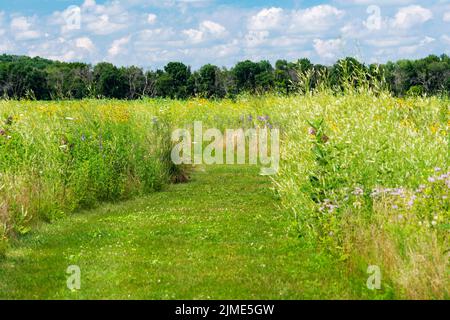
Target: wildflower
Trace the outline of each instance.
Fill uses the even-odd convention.
[[[254,120],[253,119],[252,115],[250,115],[249,114],[248,119],[250,122]]]
[[[398,220],[403,220],[404,216],[400,214],[399,216],[398,214]]]
[[[356,196],[361,195],[365,194],[364,193],[364,190],[362,188],[358,187],[356,187],[354,191],[351,193],[354,195],[358,195]]]
[[[0,135],[2,136],[6,135],[6,131],[4,129],[0,129]]]
[[[447,174],[443,174],[437,178],[439,179],[437,180],[442,181],[448,179],[449,175],[448,173]]]
[[[395,210],[399,209],[398,205],[394,205],[391,207]]]
[[[429,177],[428,180],[430,183],[433,183],[437,180],[433,177]]]
[[[83,134],[82,133],[81,140],[84,141],[86,140],[86,136]]]
[[[309,128],[308,132],[310,135],[314,135],[314,137],[317,133],[317,131],[313,128]]]
[[[326,135],[322,135],[322,138],[321,139],[323,143],[327,143],[329,141],[329,137]]]
[[[417,196],[413,195],[408,203],[409,208],[410,207],[413,207],[414,204],[416,199],[417,199]]]
[[[404,197],[404,189],[400,188],[395,188],[397,189],[392,189],[390,192],[391,195],[394,196],[399,196]]]
[[[431,225],[432,224],[434,226],[438,225],[437,224],[437,222],[436,221],[432,221]]]
[[[436,172],[440,172],[442,169],[438,167],[435,167],[434,170]]]
[[[418,189],[417,188],[416,193],[422,193],[426,188],[426,186],[424,185],[420,185]]]

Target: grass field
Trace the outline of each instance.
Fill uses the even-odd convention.
[[[310,95],[286,97],[268,96],[216,101],[198,100],[183,101],[147,100],[132,102],[113,101],[35,102],[0,101],[0,146],[0,298],[140,298],[293,299],[400,298],[449,299],[449,238],[450,214],[448,191],[450,187],[449,167],[449,100],[442,98],[394,98],[389,95],[351,92],[344,96],[324,92]],[[281,170],[273,177],[260,177],[257,166],[235,166],[177,167],[170,160],[170,133],[177,128],[191,128],[194,121],[202,121],[204,126],[220,129],[277,127],[281,132]],[[68,265],[80,265],[83,285],[79,291],[71,292],[66,286]],[[383,276],[381,289],[372,291],[366,288],[368,266],[378,266]],[[177,177],[192,174],[192,180],[185,184],[171,184]]]
[[[327,256],[301,243],[285,232],[289,222],[283,212],[278,209],[270,188],[270,180],[259,176],[257,168],[245,166],[219,166],[195,169],[191,183],[168,186],[164,191],[119,204],[107,204],[98,209],[77,214],[51,225],[43,225],[14,245],[0,271],[0,298],[18,299],[185,299],[339,299],[377,296],[365,288],[365,279],[348,273]],[[65,269],[70,265],[79,265],[82,273],[81,290],[72,292],[67,289]]]

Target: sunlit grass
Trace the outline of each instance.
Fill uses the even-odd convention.
[[[449,188],[449,101],[442,98],[394,98],[385,94],[349,90],[342,96],[323,91],[318,93],[287,97],[271,96],[256,97],[243,96],[236,100],[211,101],[202,99],[175,101],[159,99],[128,102],[119,101],[37,102],[0,101],[0,238],[0,253],[7,252],[6,239],[28,234],[41,221],[58,221],[73,212],[88,208],[94,208],[105,202],[124,200],[161,190],[170,180],[170,175],[179,170],[173,167],[167,156],[171,149],[170,134],[174,128],[191,128],[194,121],[202,121],[204,128],[230,129],[256,127],[269,124],[281,129],[281,170],[272,180],[272,187],[280,201],[277,205],[290,213],[290,236],[326,252],[358,274],[364,274],[368,265],[378,265],[384,273],[384,293],[407,298],[448,298],[449,210],[448,192]],[[162,210],[175,210],[181,217],[201,209],[192,205],[184,211],[173,198]],[[218,216],[226,214],[219,209],[227,193],[220,193],[214,200]],[[253,225],[241,225],[238,219],[234,228],[255,230]],[[226,235],[214,233],[215,241],[223,241]],[[201,202],[205,194],[192,196],[192,200]],[[182,233],[174,238],[183,238],[186,234]],[[251,206],[245,209],[252,212]]]

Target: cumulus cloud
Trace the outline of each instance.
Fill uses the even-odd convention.
[[[322,58],[330,60],[336,58],[338,55],[343,49],[345,45],[345,41],[341,39],[330,39],[328,40],[314,39],[314,48],[317,54]]]
[[[269,32],[265,30],[261,31],[250,31],[245,37],[245,42],[246,46],[251,47],[256,47],[262,45],[267,40],[269,36]]]
[[[183,61],[195,68],[205,63],[230,66],[240,60],[249,59],[290,59],[294,60],[306,56],[319,63],[328,63],[347,54],[355,47],[361,50],[363,59],[371,62],[375,56],[387,59],[405,58],[428,52],[441,53],[449,48],[449,36],[445,29],[446,23],[450,23],[450,6],[441,0],[379,0],[328,0],[319,5],[294,9],[281,4],[263,7],[265,2],[258,2],[258,7],[240,6],[230,3],[225,6],[219,6],[212,0],[109,0],[105,1],[85,0],[79,6],[81,17],[79,28],[73,28],[67,24],[67,16],[70,12],[70,7],[47,15],[28,16],[19,12],[0,12],[0,51],[42,56],[67,61],[77,60],[92,62],[105,60],[121,65],[135,64],[147,67],[160,67],[171,60]],[[374,3],[380,7],[379,17],[373,7],[368,9]]]
[[[417,5],[412,5],[406,7],[400,8],[394,18],[393,27],[403,29],[408,29],[418,25],[420,25],[432,19],[433,15],[432,11],[421,6]]]
[[[189,41],[194,44],[200,43],[207,40],[219,39],[227,35],[227,31],[225,27],[218,23],[209,20],[205,20],[200,23],[198,29],[189,29],[183,30],[183,34],[186,35]]]
[[[433,37],[426,36],[418,43],[414,45],[407,46],[403,46],[398,48],[399,53],[403,55],[411,55],[417,52],[419,49],[427,46],[434,42],[435,42],[436,39],[432,38]]]
[[[59,37],[54,39],[50,39],[46,41],[40,41],[34,44],[27,46],[28,51],[25,53],[30,56],[39,56],[48,58],[54,60],[70,62],[68,61],[83,61],[86,59],[91,59],[95,60],[94,54],[96,50],[95,46],[90,39],[86,37],[82,37],[74,39],[67,39],[63,37]]]
[[[113,57],[123,53],[123,47],[127,44],[129,43],[130,38],[128,37],[124,37],[119,39],[114,40],[111,46],[108,51],[109,56]]]
[[[412,0],[379,0],[375,1],[371,0],[338,0],[340,1],[336,1],[341,4],[352,5],[371,5],[376,4],[380,6],[393,6],[404,5],[414,3],[418,1]]]
[[[307,9],[294,11],[292,15],[290,29],[291,31],[300,32],[322,32],[327,30],[337,23],[336,22],[344,16],[345,12],[334,7],[329,5],[319,5]]]
[[[281,28],[286,18],[284,15],[284,10],[281,8],[277,8],[274,7],[270,8],[265,8],[260,11],[255,15],[251,17],[248,23],[248,28],[251,30],[266,30],[277,29]]]
[[[23,16],[19,16],[13,18],[10,24],[11,31],[13,34],[16,40],[31,40],[39,38],[41,36],[39,32],[34,28],[31,22],[31,18],[30,18]]]
[[[186,35],[190,42],[194,44],[202,42],[204,38],[204,34],[202,31],[195,29],[185,29],[187,30],[183,30],[183,34]]]
[[[88,51],[89,52],[94,52],[96,49],[94,44],[89,37],[81,37],[76,39],[75,40],[75,44],[77,48],[84,49]]]
[[[220,37],[226,34],[227,31],[225,27],[220,24],[217,23],[212,21],[207,20],[200,23],[200,30],[204,31],[203,32],[211,34],[215,36]]]

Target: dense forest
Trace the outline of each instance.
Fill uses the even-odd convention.
[[[346,58],[338,61],[332,66],[316,65],[307,59],[301,59],[295,62],[280,60],[273,65],[267,61],[254,62],[248,61],[239,62],[232,69],[222,68],[208,64],[193,72],[190,67],[180,62],[170,62],[161,70],[152,71],[133,66],[129,67],[117,67],[112,64],[104,62],[94,65],[76,62],[70,63],[47,60],[39,57],[32,58],[24,56],[0,55],[0,94],[2,98],[47,100],[58,99],[105,98],[128,99],[135,99],[143,97],[163,97],[181,99],[192,97],[217,98],[232,97],[242,92],[257,93],[273,92],[281,94],[288,94],[302,90],[311,90],[324,83],[335,91],[343,90],[343,83],[353,83],[357,87],[363,76],[365,84],[384,83],[395,96],[414,95],[430,95],[445,94],[450,91],[450,57],[446,55],[431,55],[423,59],[415,60],[401,60],[380,65],[376,64],[365,65],[353,58]]]

